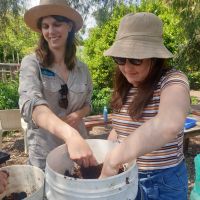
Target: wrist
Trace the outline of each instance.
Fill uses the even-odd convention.
[[[116,147],[115,150],[114,148],[112,152],[111,152],[109,161],[111,168],[118,170],[121,166],[123,163],[122,164],[121,159],[120,155],[122,155],[118,153],[118,149]]]
[[[74,129],[74,128],[70,126],[66,123],[64,123],[64,124],[58,127],[56,131],[57,135],[59,135],[62,140],[67,144],[68,143],[70,138],[73,137],[79,133]]]

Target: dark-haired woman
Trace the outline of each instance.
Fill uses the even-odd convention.
[[[82,18],[79,13],[67,5],[66,0],[41,0],[39,5],[32,8],[27,11],[24,16],[25,22],[32,30],[41,33],[39,44],[34,54],[29,55],[24,58],[21,63],[19,92],[20,96],[19,103],[22,116],[28,124],[28,130],[27,132],[28,138],[29,164],[45,169],[46,157],[49,152],[56,147],[64,143],[66,144],[71,159],[75,160],[78,164],[86,166],[95,165],[96,161],[89,146],[83,138],[87,138],[87,132],[84,124],[83,119],[90,111],[91,106],[92,84],[90,74],[86,65],[77,60],[76,55],[76,42],[75,33],[81,28],[83,23]]]
[[[187,200],[187,189],[188,184],[187,173],[183,151],[184,123],[186,117],[189,111],[190,105],[189,84],[186,76],[181,72],[175,69],[171,69],[165,66],[166,59],[172,57],[171,52],[164,46],[162,36],[162,22],[155,14],[142,12],[140,13],[131,13],[125,16],[120,23],[115,42],[105,53],[106,56],[111,56],[116,64],[116,69],[114,90],[112,98],[113,118],[113,129],[108,139],[121,141],[106,157],[100,178],[103,178],[117,174],[119,169],[123,164],[136,160],[139,170],[139,187],[137,200],[143,199],[148,200],[169,200],[173,199],[180,200]]]

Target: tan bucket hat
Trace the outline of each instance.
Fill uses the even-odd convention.
[[[33,30],[37,32],[42,32],[38,29],[37,24],[39,18],[51,15],[58,15],[66,17],[74,22],[75,26],[75,30],[76,32],[81,28],[83,24],[83,20],[81,16],[77,11],[73,9],[67,4],[66,0],[40,0],[40,4],[37,6],[30,8],[24,15],[24,20],[27,25],[28,26]]]
[[[163,25],[161,20],[157,16],[152,13],[140,12],[135,14],[133,13],[128,14],[122,18],[117,33],[115,41],[111,47],[103,53],[106,56],[120,57],[129,58],[141,59],[148,58],[168,58],[173,57],[172,53],[164,46],[162,37],[163,31]]]

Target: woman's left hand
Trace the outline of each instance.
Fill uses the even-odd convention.
[[[115,156],[114,158],[111,154],[113,153],[111,152],[109,153],[108,153],[104,161],[103,167],[101,173],[100,177],[99,177],[100,179],[116,175],[116,173],[117,175],[121,166],[116,164],[115,163]]]

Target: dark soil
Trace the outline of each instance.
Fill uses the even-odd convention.
[[[81,167],[77,165],[74,169],[74,170],[73,174],[69,174],[71,173],[67,170],[65,171],[64,176],[73,177],[73,178],[88,179],[98,179],[101,173],[102,167],[103,167],[103,163],[101,164],[100,164],[96,166],[85,167],[81,166]],[[118,173],[119,174],[125,171],[122,169],[120,169]]]
[[[19,193],[13,193],[10,195],[3,198],[2,200],[21,200],[27,197],[27,194],[25,192],[21,192]]]

